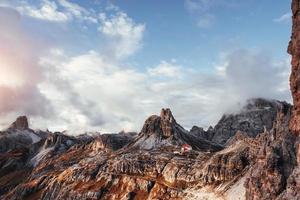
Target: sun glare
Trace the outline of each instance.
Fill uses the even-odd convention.
[[[25,82],[23,77],[22,76],[22,71],[18,70],[15,70],[18,68],[14,66],[16,63],[11,62],[6,59],[0,58],[0,71],[1,69],[0,78],[0,86],[17,87],[19,87],[23,85],[24,83]]]

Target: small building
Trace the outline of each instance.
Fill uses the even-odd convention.
[[[192,149],[192,148],[189,144],[185,144],[183,145],[182,145],[181,149],[181,153],[186,153],[191,151]]]

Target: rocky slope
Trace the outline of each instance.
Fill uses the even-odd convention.
[[[191,134],[178,124],[174,118],[170,109],[162,109],[160,116],[153,115],[146,120],[144,125],[139,135],[129,146],[129,148],[135,148],[140,149],[151,150],[161,148],[166,148],[174,146],[180,146],[185,144],[189,144],[194,150],[211,151],[216,151],[222,149],[222,146],[216,143],[195,136],[195,135]]]
[[[253,170],[256,165],[261,146],[269,144],[267,138],[274,138],[274,127],[270,132],[265,127],[274,122],[280,121],[282,117],[288,122],[290,105],[282,102],[257,99],[248,104],[246,110],[222,120],[213,130],[220,130],[222,126],[231,132],[224,132],[230,140],[224,145],[213,142],[211,138],[204,138],[193,132],[187,131],[177,123],[169,109],[162,109],[160,116],[153,115],[147,119],[141,131],[138,135],[128,133],[83,135],[75,137],[59,133],[36,131],[29,129],[26,117],[18,118],[12,126],[0,134],[0,142],[2,146],[0,157],[0,193],[1,199],[13,200],[22,199],[236,199],[243,199],[247,196],[251,196],[256,185],[249,178],[249,174],[256,174]],[[263,134],[258,134],[250,128],[244,130],[242,126],[237,126],[245,117],[258,130],[264,130]],[[194,150],[180,154],[182,144],[189,144]],[[257,124],[258,116],[268,116],[269,121],[260,120]],[[286,154],[294,155],[293,149],[288,149]],[[244,187],[245,182],[253,190],[249,191]],[[266,105],[275,105],[274,109],[266,108]],[[285,177],[290,174],[291,170],[283,173]],[[286,166],[293,166],[295,163],[287,163]],[[253,104],[253,102],[264,102],[261,104]],[[234,123],[223,123],[228,120]],[[234,129],[237,133],[231,133]]]
[[[278,111],[280,111],[281,102],[273,100],[269,100],[258,98],[248,100],[246,104],[239,113],[231,114],[225,114],[220,120],[215,127],[210,127],[206,132],[201,128],[195,126],[191,129],[191,133],[197,136],[210,141],[220,144],[226,144],[226,142],[235,135],[237,131],[241,131],[250,137],[256,137],[260,133],[264,132],[264,130],[270,130],[272,127]]]
[[[292,33],[291,40],[288,47],[288,51],[292,56],[292,62],[291,60],[292,69],[290,77],[290,83],[291,91],[293,99],[294,108],[291,121],[290,122],[290,129],[294,132],[300,133],[300,87],[299,89],[300,83],[300,23],[299,25],[300,20],[299,15],[300,5],[300,1],[298,0],[293,0],[292,3],[292,22],[293,20]]]

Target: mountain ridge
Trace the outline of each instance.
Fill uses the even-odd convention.
[[[148,118],[139,134],[128,134],[124,133],[112,134],[102,134],[72,136],[57,132],[55,133],[31,130],[22,123],[21,130],[10,127],[0,134],[0,145],[11,144],[0,151],[0,197],[5,200],[34,199],[150,199],[189,199],[201,194],[207,199],[210,195],[228,197],[239,188],[242,180],[253,188],[251,180],[247,182],[246,174],[254,173],[251,166],[255,164],[260,147],[268,137],[276,137],[258,122],[259,130],[265,130],[260,134],[251,134],[238,130],[238,126],[231,126],[237,128],[235,134],[228,133],[229,141],[224,145],[204,138],[199,134],[185,130],[175,119],[170,109],[162,109],[160,115],[153,115]],[[276,112],[271,109],[257,109],[264,106],[264,102],[248,106],[251,112],[261,111],[275,121],[268,122],[276,125],[276,120],[281,116],[286,119],[290,117],[287,110],[291,110],[291,106],[287,103],[276,101]],[[184,144],[189,144],[193,150],[180,153],[181,149]],[[233,114],[233,120],[240,119],[244,115],[242,111],[240,114]],[[249,194],[244,187],[238,197]],[[40,140],[32,140],[29,133],[37,135]],[[248,115],[253,120],[257,119],[259,115]],[[15,145],[16,140],[24,141],[28,142]],[[261,102],[261,98],[256,101]]]

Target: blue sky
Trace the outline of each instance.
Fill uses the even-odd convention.
[[[273,20],[290,11],[290,1],[273,1],[269,0],[259,1],[252,0],[248,1],[236,1],[238,5],[230,7],[214,5],[209,10],[216,18],[210,27],[204,28],[197,26],[198,14],[189,12],[184,1],[173,1],[169,0],[163,1],[153,1],[146,3],[137,3],[141,1],[130,0],[125,2],[115,1],[113,2],[127,12],[135,19],[140,22],[146,23],[147,27],[144,43],[144,47],[142,51],[135,59],[142,65],[147,65],[144,61],[148,63],[155,64],[155,60],[176,58],[180,62],[188,65],[191,67],[207,67],[218,58],[220,52],[232,48],[242,47],[251,48],[260,48],[265,49],[281,57],[286,56],[286,45],[289,39],[290,33],[290,23],[278,23]]]
[[[290,69],[290,57],[286,52],[291,26],[290,1],[252,0],[245,1],[233,0],[154,0],[150,1],[134,0],[121,1],[97,0],[92,1],[66,0],[0,0],[0,44],[0,71],[0,113],[1,117],[0,126],[4,127],[18,115],[28,115],[36,128],[49,128],[54,131],[67,129],[79,133],[85,131],[94,131],[109,132],[122,130],[139,131],[146,117],[159,112],[162,107],[170,107],[181,124],[188,129],[194,125],[206,127],[214,125],[224,113],[236,112],[247,99],[256,97],[273,98],[291,102],[288,80]]]
[[[211,1],[211,6],[205,11],[197,10],[191,11],[188,7],[187,1],[177,1],[167,0],[163,1],[155,0],[150,2],[146,1],[131,0],[125,1],[76,1],[72,1],[87,9],[92,9],[96,12],[102,12],[108,5],[113,4],[126,13],[137,23],[141,23],[146,25],[141,50],[127,60],[131,62],[135,63],[137,67],[144,68],[155,65],[161,60],[167,60],[176,59],[178,63],[194,68],[208,70],[213,67],[213,63],[218,59],[220,52],[236,48],[256,48],[263,49],[270,52],[280,58],[287,56],[286,47],[289,40],[291,23],[288,19],[281,22],[274,21],[290,11],[290,1],[277,1],[276,4],[270,0],[259,1],[253,0],[240,2],[235,0],[228,1],[216,0]],[[99,46],[104,45],[101,40],[94,26],[91,24],[87,30],[82,31],[86,38],[81,35],[78,36],[84,46],[76,44],[70,48],[74,51],[82,51],[84,47],[87,49],[95,49],[95,43]],[[199,27],[196,22],[202,18],[202,12],[208,13],[214,16],[208,27]],[[74,23],[74,29],[69,29],[68,37],[76,32],[83,25]],[[40,6],[40,1],[27,1],[33,5]],[[207,1],[195,0],[195,3]],[[52,28],[47,32],[53,32]],[[36,26],[41,26],[38,22]]]
[[[193,12],[189,11],[186,1],[175,1],[169,0],[161,1],[157,0],[151,1],[127,0],[129,1],[109,1],[113,4],[117,6],[131,17],[137,22],[146,24],[146,28],[142,50],[132,59],[132,62],[137,62],[139,67],[145,67],[157,64],[159,60],[171,59],[175,58],[177,61],[190,67],[206,68],[212,65],[219,56],[219,52],[228,50],[228,48],[239,48],[239,47],[264,49],[271,52],[275,55],[281,57],[286,56],[286,47],[289,40],[291,23],[289,21],[277,22],[274,20],[289,12],[290,8],[290,1],[287,0],[275,2],[270,0],[259,1],[255,0],[245,1],[228,1],[235,5],[227,6],[217,1],[209,8],[207,12],[212,14],[215,18],[209,27],[202,28],[197,25],[198,18],[201,18],[201,11],[197,10]],[[88,7],[94,4],[85,5],[80,1],[76,1],[83,6]],[[100,10],[105,3],[101,1],[98,5]]]

